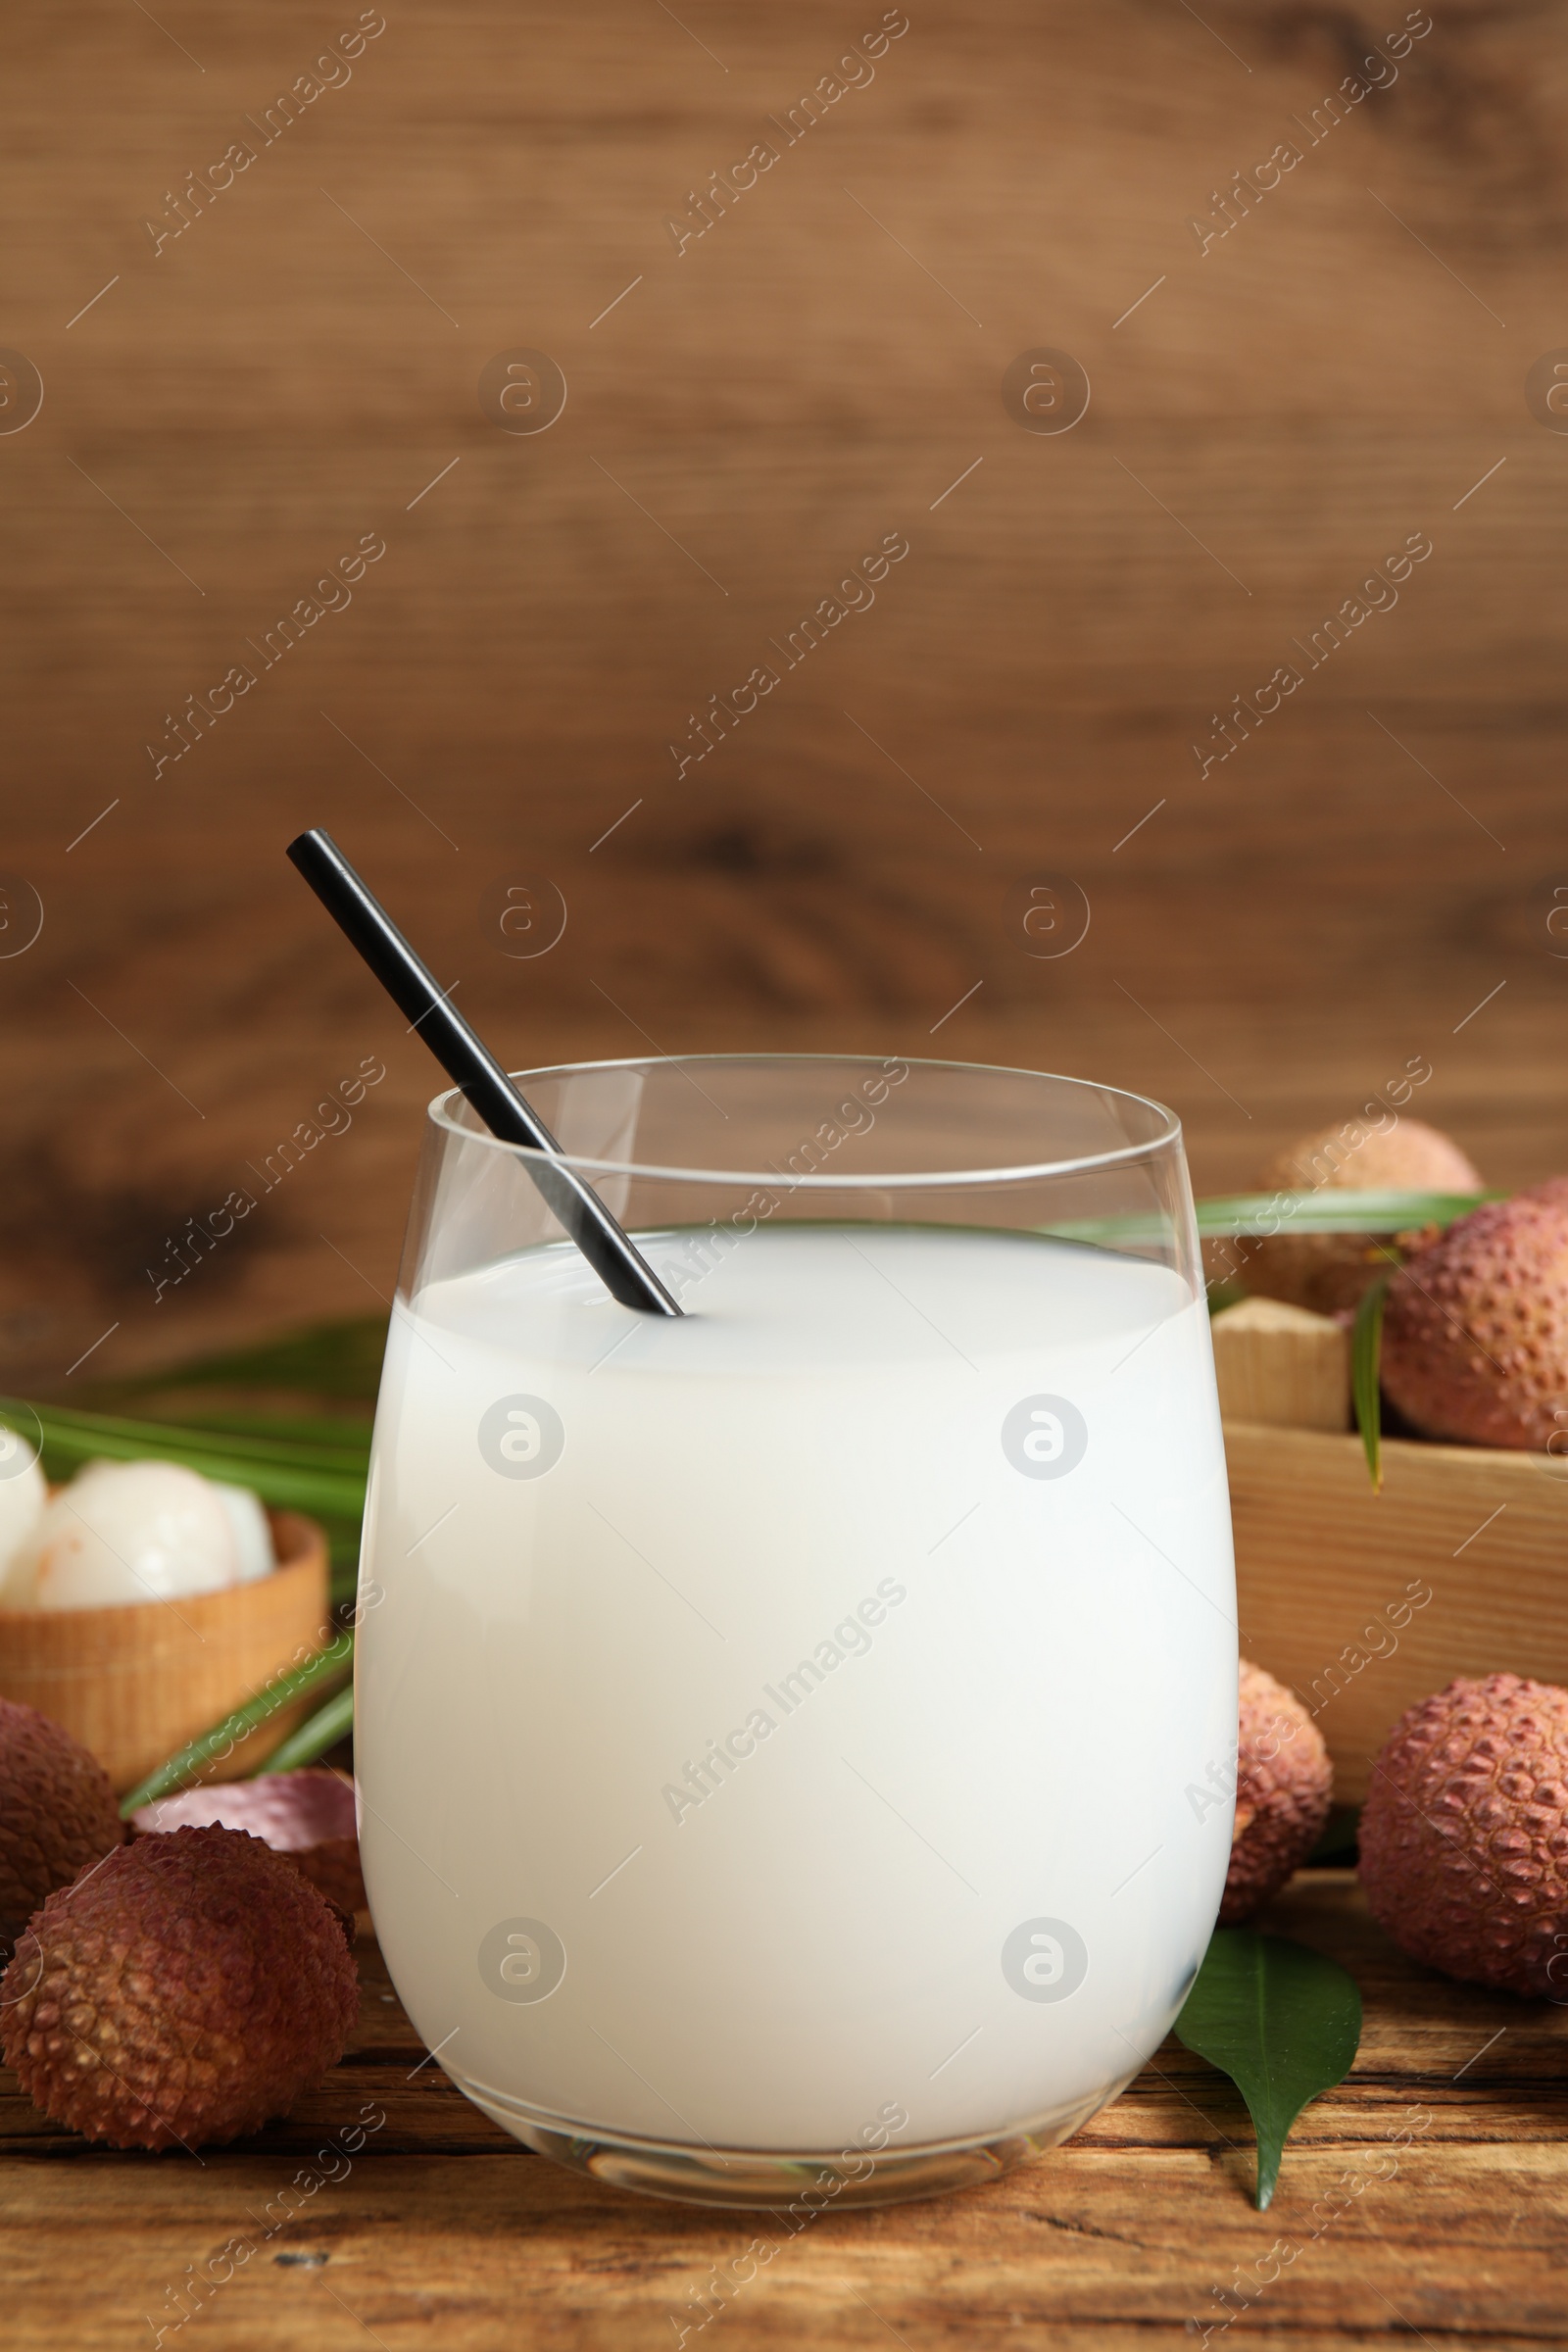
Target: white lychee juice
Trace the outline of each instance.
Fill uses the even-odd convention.
[[[1203,1954],[1228,1866],[1238,1642],[1226,1487],[1203,1296],[1164,1263],[1060,1241],[957,1227],[762,1225],[693,1282],[686,1236],[639,1238],[688,1310],[667,1321],[615,1305],[572,1245],[541,1246],[398,1300],[383,1373],[364,1556],[356,1734],[365,1872],[377,1932],[402,2002],[453,2080],[513,2132],[679,2150],[830,2155],[867,2142],[902,2152],[1068,2132],[1127,2082],[1168,2030]]]

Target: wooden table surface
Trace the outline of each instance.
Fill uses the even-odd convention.
[[[1491,1995],[1408,1966],[1368,1919],[1350,1872],[1299,1876],[1267,1922],[1344,1961],[1362,1986],[1366,2027],[1353,2074],[1304,2113],[1268,2213],[1253,2210],[1251,2127],[1230,2083],[1173,2041],[1075,2140],[990,2187],[879,2212],[827,2214],[793,2238],[769,2218],[663,2205],[598,2185],[518,2147],[468,2104],[421,2050],[369,1939],[361,1938],[364,2018],[346,2058],[291,2118],[232,2149],[157,2157],[98,2151],[37,2117],[7,2076],[0,2096],[0,2194],[6,2219],[6,2339],[44,2352],[89,2352],[183,2339],[179,2311],[203,2343],[231,2352],[439,2345],[446,2352],[658,2347],[699,2343],[837,2347],[998,2345],[1128,2347],[1246,2329],[1306,2352],[1382,2340],[1493,2348],[1562,2342],[1568,2331],[1568,2009]],[[701,2330],[703,2290],[760,2235],[780,2250]],[[218,2258],[233,2272],[197,2300],[180,2286]]]

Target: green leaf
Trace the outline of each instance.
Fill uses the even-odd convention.
[[[1472,1195],[1384,1190],[1355,1191],[1325,1186],[1309,1192],[1213,1197],[1195,1203],[1200,1234],[1221,1238],[1265,1237],[1278,1233],[1396,1233],[1434,1225],[1446,1227],[1487,1200],[1508,1198],[1502,1194]]]
[[[275,1750],[255,1768],[257,1773],[279,1773],[310,1765],[352,1731],[354,1718],[354,1693],[352,1684],[344,1688],[283,1740]]]
[[[56,1405],[0,1399],[0,1415],[27,1434],[41,1430],[43,1465],[49,1478],[65,1480],[86,1460],[176,1460],[216,1480],[252,1489],[265,1503],[330,1519],[358,1521],[364,1507],[368,1455],[342,1446],[316,1446],[186,1429],[172,1424],[84,1412]]]
[[[376,1396],[386,1333],[386,1317],[376,1316],[321,1323],[258,1347],[214,1354],[115,1384],[118,1390],[147,1392],[195,1386],[220,1386],[290,1391],[319,1396],[371,1399]]]
[[[173,1416],[188,1430],[267,1441],[292,1448],[320,1446],[359,1462],[368,1459],[373,1423],[368,1418],[308,1418],[235,1411],[189,1413]]]
[[[1351,1384],[1354,1412],[1375,1493],[1382,1491],[1380,1364],[1382,1330],[1388,1286],[1394,1266],[1374,1278],[1359,1302],[1352,1331],[1351,1349]]]
[[[346,1671],[352,1662],[355,1637],[346,1630],[310,1661],[270,1683],[256,1697],[237,1708],[159,1767],[120,1802],[121,1818],[128,1818],[135,1810],[191,1784],[207,1764],[229,1752],[242,1736],[293,1701]]]
[[[1397,1233],[1435,1225],[1445,1228],[1488,1200],[1507,1198],[1498,1194],[1469,1195],[1384,1191],[1355,1192],[1325,1187],[1311,1192],[1238,1195],[1199,1200],[1195,1205],[1199,1235],[1207,1239],[1265,1238],[1284,1233],[1371,1234]],[[1168,1241],[1170,1219],[1149,1211],[1133,1211],[1114,1216],[1070,1221],[1041,1229],[1052,1237],[1104,1247],[1127,1249]]]
[[[1243,1929],[1217,1929],[1174,2031],[1184,2045],[1230,2077],[1241,2091],[1252,2118],[1257,2141],[1256,2206],[1263,2211],[1272,2199],[1286,2138],[1298,2114],[1311,2099],[1345,2079],[1354,2061],[1361,2032],[1362,2004],[1355,1983],[1336,1962],[1292,1941]]]

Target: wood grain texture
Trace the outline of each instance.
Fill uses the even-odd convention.
[[[923,0],[875,70],[792,145],[768,128],[883,13],[821,0],[771,13],[725,0],[556,12],[400,0],[341,83],[276,135],[247,129],[359,11],[20,0],[0,28],[0,192],[13,235],[0,338],[42,371],[43,411],[0,445],[7,868],[43,894],[42,936],[0,965],[0,1337],[16,1379],[58,1389],[85,1348],[108,1372],[388,1292],[429,1070],[280,858],[301,824],[329,823],[515,1063],[662,1048],[866,1046],[1059,1067],[1166,1095],[1185,1114],[1200,1185],[1220,1190],[1422,1053],[1436,1069],[1418,1103],[1505,1184],[1568,1163],[1559,1038],[1568,968],[1553,931],[1564,620],[1554,514],[1568,443],[1526,409],[1525,372],[1557,343],[1568,207],[1563,0],[1448,6],[1385,86],[1318,132],[1315,110],[1405,11],[1352,5]],[[368,1054],[391,1071],[353,1119],[160,1305],[147,1272]],[[892,529],[911,553],[710,756],[679,773],[669,748]],[[1094,387],[1082,423],[1058,437],[1022,430],[999,390],[1009,362],[1043,343],[1074,353]],[[480,369],[521,345],[555,357],[570,397],[547,434],[503,433],[478,407]],[[1094,919],[1070,956],[1024,954],[1007,894],[1042,873],[1076,879]],[[1293,651],[1412,532],[1434,553],[1318,666]],[[249,650],[368,532],[388,552],[270,668]],[[561,944],[532,962],[500,952],[500,895],[526,875],[554,882],[570,913]],[[764,136],[779,163],[680,254],[664,220]],[[146,746],[240,660],[258,683],[157,776]],[[1302,686],[1203,774],[1191,747],[1287,660]],[[1303,160],[1206,249],[1189,223],[1284,139]],[[256,160],[156,253],[144,222],[240,138]]]
[[[1459,1675],[1511,1672],[1561,1685],[1568,1682],[1568,1592],[1562,1570],[1568,1524],[1568,1474],[1549,1456],[1385,1439],[1383,1491],[1374,1493],[1359,1437],[1234,1422],[1224,1430],[1235,1539],[1241,1649],[1302,1695],[1330,1746],[1338,1802],[1362,1802],[1374,1756],[1404,1710]]]
[[[1301,2117],[1269,2213],[1250,2207],[1251,2131],[1229,2083],[1174,2042],[1077,2139],[992,2187],[881,2213],[827,2215],[790,2240],[781,2225],[642,2201],[570,2175],[512,2144],[450,2086],[403,2019],[372,1946],[362,1947],[365,2018],[347,2058],[290,2119],[232,2150],[155,2158],[93,2151],[46,2123],[0,2078],[0,2174],[9,2221],[8,2316],[16,2340],[51,2352],[111,2352],[175,2316],[179,2282],[236,2238],[254,2249],[188,2325],[229,2352],[381,2343],[480,2352],[539,2343],[607,2352],[669,2341],[703,2310],[695,2298],[761,2233],[780,2250],[688,2344],[944,2347],[984,2343],[1122,2348],[1230,2327],[1313,2352],[1413,2336],[1485,2349],[1560,2342],[1568,2194],[1568,2011],[1463,1988],[1406,1964],[1369,1921],[1348,1873],[1298,1877],[1269,1923],[1342,1959],[1362,1985],[1367,2026],[1353,2074]],[[276,2200],[286,2183],[333,2173],[287,2222]],[[358,2118],[374,2127],[346,2168],[333,2152]]]
[[[1350,1420],[1350,1343],[1348,1331],[1331,1318],[1269,1298],[1250,1298],[1214,1315],[1211,1324],[1216,1379],[1222,1415],[1227,1420],[1343,1433]]]

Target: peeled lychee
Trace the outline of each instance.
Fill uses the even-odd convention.
[[[1462,1151],[1444,1133],[1415,1118],[1401,1117],[1385,1131],[1375,1131],[1355,1119],[1301,1140],[1260,1171],[1256,1185],[1259,1192],[1364,1191],[1410,1191],[1470,1194],[1483,1192],[1484,1182]],[[1371,1281],[1390,1262],[1376,1236],[1294,1233],[1286,1219],[1278,1236],[1251,1244],[1241,1257],[1238,1276],[1248,1291],[1327,1314],[1354,1308]]]
[[[1284,1886],[1315,1845],[1328,1815],[1332,1797],[1332,1769],[1322,1735],[1297,1693],[1246,1659],[1241,1662],[1237,1792],[1231,1858],[1219,1918],[1221,1926],[1238,1925],[1250,1918]]]
[[[1460,1680],[1406,1711],[1378,1757],[1359,1831],[1360,1878],[1373,1915],[1407,1955],[1449,1976],[1531,1997],[1568,2000],[1568,1690],[1498,1673],[1481,1681]]]
[[[131,1462],[93,1461],[53,1496],[10,1561],[6,1581],[7,1607],[48,1610],[125,1605],[216,1592],[267,1572],[273,1560],[266,1518],[254,1494],[214,1483],[193,1470],[172,1462],[140,1460]]]
[[[1502,1447],[1544,1450],[1560,1432],[1559,1452],[1568,1446],[1568,1178],[1558,1177],[1505,1201],[1488,1203],[1467,1214],[1422,1250],[1390,1282],[1383,1332],[1382,1378],[1386,1394],[1407,1421],[1424,1435]]]
[[[23,1434],[0,1422],[0,1607],[11,1605],[3,1593],[10,1561],[36,1525],[48,1501],[48,1487],[34,1447]]]
[[[34,1911],[55,1889],[68,1886],[80,1871],[122,1843],[126,1834],[109,1778],[95,1758],[63,1728],[30,1706],[0,1698],[0,1935],[5,1956]]]
[[[331,1900],[350,1912],[367,1906],[367,1897],[360,1864],[353,1784],[330,1768],[316,1768],[257,1776],[240,1782],[205,1784],[153,1802],[131,1816],[136,1833],[164,1833],[185,1825],[216,1825],[246,1830],[285,1856]]]
[[[35,2105],[52,2119],[116,2147],[189,2147],[230,2140],[284,2113],[339,2057],[360,2010],[357,1975],[343,1919],[296,1868],[245,1832],[210,1826],[138,1838],[48,1900],[34,1916],[0,1984],[0,2047]]]

